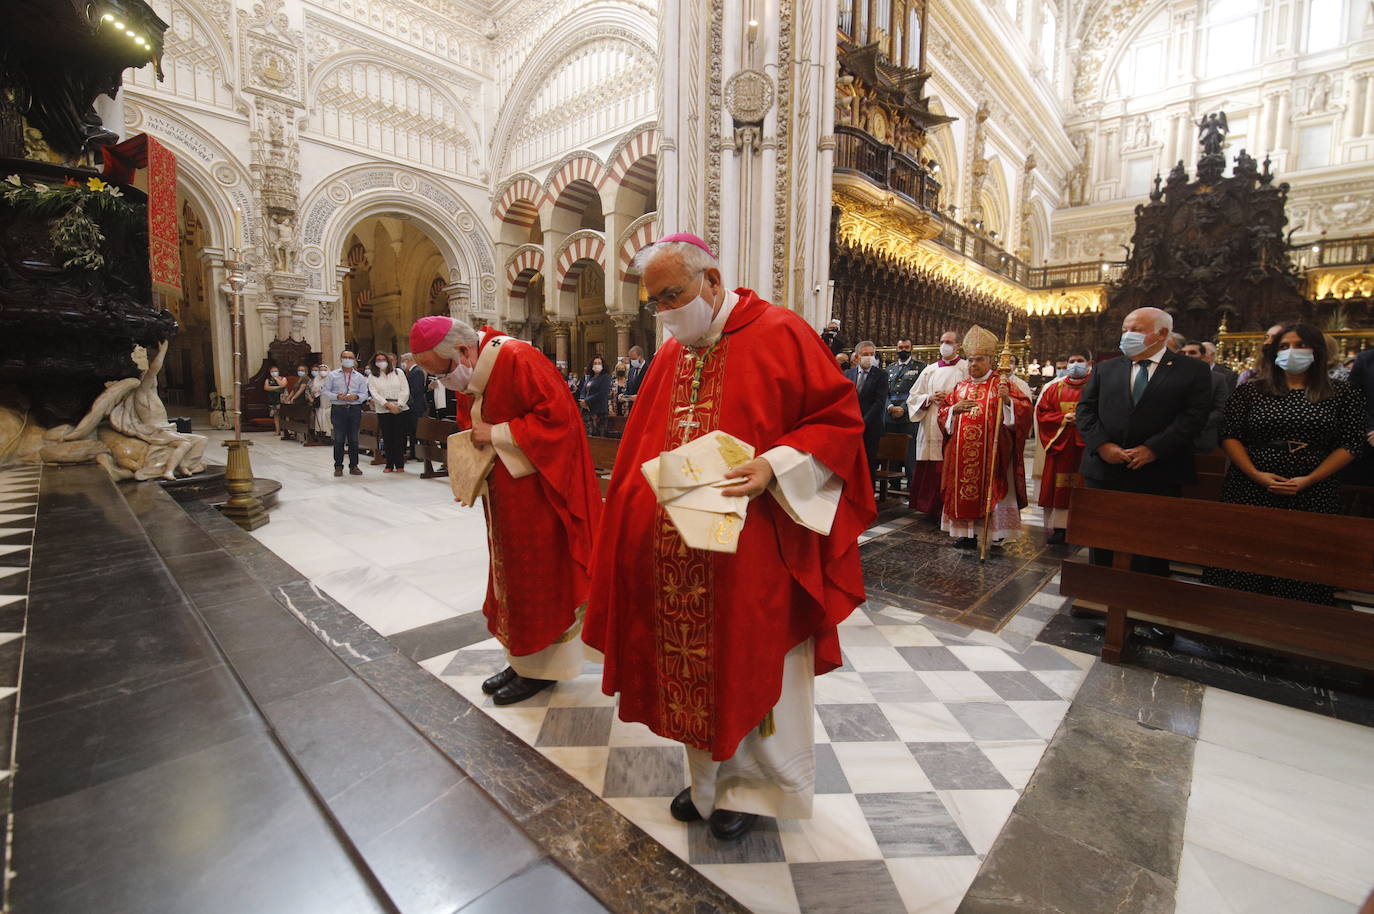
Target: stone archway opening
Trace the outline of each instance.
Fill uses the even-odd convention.
[[[453,265],[448,264],[435,241],[410,216],[396,212],[366,216],[350,229],[344,248],[343,265],[348,271],[343,280],[343,345],[365,360],[378,350],[399,353],[407,350],[409,329],[415,320],[426,315],[449,313],[448,295]]]
[[[201,256],[210,242],[205,216],[192,201],[182,196],[179,202],[179,254],[183,297],[179,300],[158,293],[159,305],[174,315],[179,330],[171,339],[160,379],[161,395],[167,405],[209,409],[211,395],[217,392],[213,338],[214,304],[217,297],[206,265]]]

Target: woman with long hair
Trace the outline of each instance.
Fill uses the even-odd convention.
[[[378,416],[379,430],[386,461],[383,473],[404,472],[407,426],[405,414],[408,408],[409,392],[409,383],[405,373],[400,370],[393,354],[379,351],[372,360],[373,375],[368,379],[369,390]]]
[[[1364,395],[1347,383],[1329,378],[1327,342],[1321,330],[1304,322],[1284,325],[1263,348],[1262,358],[1267,369],[1238,387],[1228,401],[1220,423],[1221,446],[1231,461],[1222,489],[1222,502],[1332,514],[1340,513],[1338,472],[1359,455],[1364,439]],[[1223,569],[1207,569],[1203,579],[1206,583],[1312,602],[1334,604],[1334,588]]]
[[[584,411],[588,433],[593,436],[605,436],[608,420],[610,395],[612,384],[611,376],[605,371],[605,359],[598,354],[593,356],[588,365],[578,396],[579,401]]]

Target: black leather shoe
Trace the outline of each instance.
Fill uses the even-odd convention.
[[[1063,544],[1066,540],[1066,530],[1063,528],[1055,528],[1047,538],[1047,544]]]
[[[517,674],[512,676],[510,680],[493,694],[492,698],[494,705],[507,705],[521,702],[554,685],[556,681],[524,678]]]
[[[685,822],[699,821],[702,817],[691,798],[691,787],[684,789],[674,797],[670,804],[670,812],[675,820]]]
[[[955,548],[966,549],[974,549],[977,545],[977,540],[972,537],[962,537],[955,540],[954,545]]]
[[[508,666],[500,672],[488,678],[482,683],[481,688],[484,693],[491,695],[495,693],[512,680],[517,675],[512,667]]]
[[[712,835],[719,840],[726,841],[731,841],[739,839],[751,830],[759,817],[754,814],[744,813],[721,809],[715,809],[709,819],[709,827]]]

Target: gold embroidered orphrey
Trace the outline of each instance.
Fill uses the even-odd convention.
[[[658,713],[661,735],[701,749],[711,748],[714,690],[711,659],[713,640],[713,554],[687,547],[662,506],[655,506],[654,542],[654,613],[656,632],[655,661],[660,688]],[[717,428],[729,338],[725,337],[699,354],[683,346],[675,366],[669,416],[687,413],[692,426],[669,421],[662,450],[667,451]]]

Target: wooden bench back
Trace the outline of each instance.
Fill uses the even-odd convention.
[[[1281,577],[1363,591],[1374,591],[1374,520],[1186,499],[1179,499],[1094,489],[1077,489],[1072,492],[1067,538],[1070,543],[1196,564]]]
[[[898,433],[885,433],[879,441],[877,456],[878,461],[906,461],[910,436]]]
[[[457,423],[453,420],[422,417],[417,420],[416,431],[416,439],[421,443],[435,443],[442,449],[446,449],[446,443],[449,436],[458,432]]]
[[[594,467],[599,473],[609,473],[613,468],[620,440],[595,436],[589,436],[588,441],[591,459]]]

